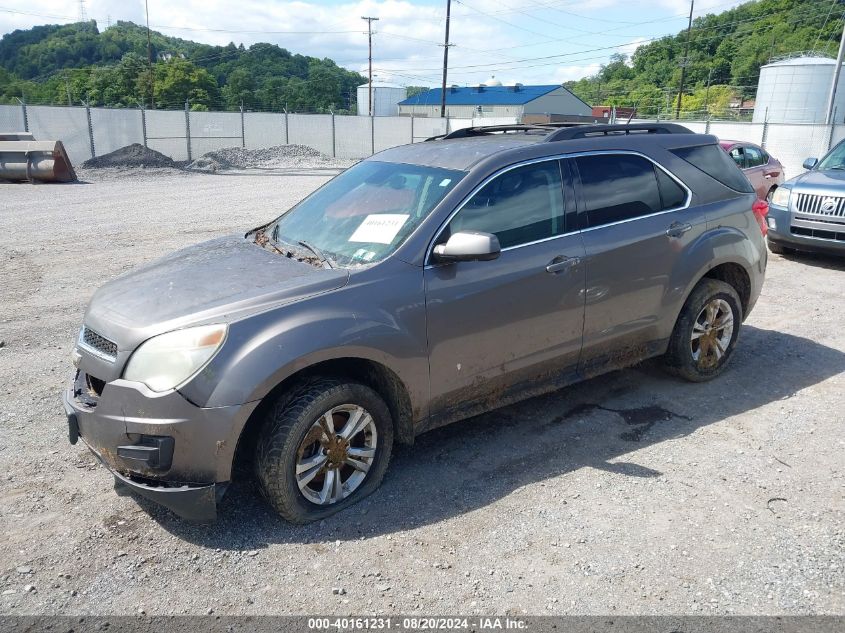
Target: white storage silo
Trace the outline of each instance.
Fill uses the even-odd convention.
[[[780,60],[761,67],[752,122],[761,123],[767,120],[771,123],[824,123],[829,93],[836,62],[833,58],[810,56]],[[845,73],[841,73],[838,86],[835,104],[835,118],[841,123],[845,117]]]
[[[407,92],[405,87],[394,84],[374,81],[372,91],[373,92],[374,116],[398,116],[398,103],[407,97]],[[357,109],[358,115],[365,116],[369,116],[369,84],[363,84],[357,88]]]

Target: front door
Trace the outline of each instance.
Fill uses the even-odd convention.
[[[499,239],[503,251],[497,260],[426,265],[425,276],[432,404],[430,412],[433,426],[471,415],[574,381],[581,345],[584,302],[584,248],[577,228],[571,188],[567,188],[566,205],[559,161],[551,160],[511,169],[494,178],[474,194],[453,217],[436,241],[445,242],[453,231],[472,230],[494,233]],[[565,213],[565,207],[571,207],[572,215]]]

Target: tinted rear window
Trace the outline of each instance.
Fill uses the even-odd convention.
[[[638,156],[623,154],[611,155],[588,155],[575,158],[580,178],[581,186],[586,208],[588,228],[594,227],[639,217],[661,211],[663,207],[654,168],[651,162]]]
[[[700,146],[672,149],[672,153],[681,158],[706,174],[730,188],[736,191],[746,193],[753,193],[754,189],[747,179],[727,153],[715,145]]]

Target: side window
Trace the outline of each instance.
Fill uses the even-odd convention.
[[[748,180],[725,151],[715,144],[677,148],[669,151],[715,180],[736,191],[744,193],[753,193],[754,190]]]
[[[745,168],[746,166],[744,154],[744,151],[742,147],[736,147],[730,150],[730,155],[739,168]]]
[[[763,158],[763,155],[760,149],[752,147],[746,147],[745,150],[746,158],[748,167],[757,167],[762,165],[766,162]]]
[[[662,209],[667,210],[682,207],[686,201],[687,193],[679,184],[660,168],[655,168],[662,202]]]
[[[559,162],[555,160],[529,165],[509,171],[499,176],[479,190],[451,220],[447,234],[465,230],[483,231],[495,234],[498,238],[502,249],[564,234],[564,206]]]
[[[637,156],[624,154],[614,155],[586,155],[575,158],[579,174],[589,228],[642,216],[661,211],[664,207],[661,197],[653,164],[647,159]]]

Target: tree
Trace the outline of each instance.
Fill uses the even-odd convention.
[[[225,105],[229,109],[237,109],[242,105],[247,108],[253,108],[255,105],[255,95],[256,85],[252,74],[245,69],[241,68],[237,68],[231,72],[228,76],[226,85],[222,88],[222,93]]]
[[[177,108],[183,105],[187,101],[204,105],[210,107],[219,102],[219,92],[216,81],[205,69],[199,68],[189,61],[181,59],[175,59],[168,62],[155,64],[155,100],[160,107]]]

